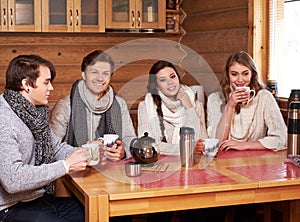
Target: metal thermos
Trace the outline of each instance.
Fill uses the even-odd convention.
[[[300,101],[300,89],[292,89],[290,95],[288,99],[288,103],[287,105],[288,109],[290,107],[290,103],[293,101]]]
[[[195,132],[193,128],[187,127],[181,127],[180,130],[180,151],[181,163],[182,167],[184,167],[188,168],[193,167],[194,163],[194,154],[193,156],[194,148],[194,138]]]
[[[289,106],[288,113],[288,119],[287,123],[288,133],[288,153],[286,154],[299,155],[300,155],[300,101],[292,101]]]

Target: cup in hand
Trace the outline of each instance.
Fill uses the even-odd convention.
[[[246,86],[241,86],[243,87],[236,87],[236,90],[240,91],[244,91],[249,93],[250,94],[250,98],[249,96],[247,103],[243,104],[246,105],[254,98],[254,97],[256,93],[255,90],[251,90],[250,87]]]
[[[89,164],[87,165],[94,166],[92,165],[97,165],[99,163],[100,159],[100,155],[99,144],[95,143],[88,143],[90,144],[85,144],[80,147],[86,148],[88,149],[90,156]]]
[[[205,139],[203,143],[205,147],[205,150],[203,154],[207,157],[210,158],[215,158],[217,155],[219,148],[219,139]]]
[[[102,138],[104,146],[106,147],[113,148],[117,148],[116,140],[120,137],[116,134],[104,134],[103,137],[98,139],[99,140],[101,140]]]

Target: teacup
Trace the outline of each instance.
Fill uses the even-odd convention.
[[[80,147],[87,148],[88,150],[90,155],[90,159],[88,165],[93,166],[93,165],[97,165],[99,163],[100,159],[100,155],[99,144],[95,143],[88,143],[90,144],[85,144]]]
[[[242,105],[247,105],[255,96],[256,93],[255,90],[249,89],[251,88],[247,86],[243,86],[241,87],[236,87],[236,90],[239,91],[244,91],[249,93],[250,95],[250,97],[249,97],[247,102],[244,104]]]
[[[104,134],[102,138],[101,136],[98,140],[103,140],[103,145],[106,147],[115,148],[117,147],[116,140],[120,137],[116,134]]]
[[[207,157],[211,158],[215,158],[217,155],[219,148],[219,139],[205,139],[203,143],[205,146],[205,150],[203,154]]]

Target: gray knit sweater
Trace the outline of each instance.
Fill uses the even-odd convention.
[[[54,148],[56,162],[49,164],[43,164],[39,166],[34,166],[35,161],[34,148],[35,140],[30,130],[14,112],[7,103],[2,94],[0,96],[0,211],[21,201],[25,201],[34,199],[44,194],[45,190],[42,188],[49,183],[65,175],[66,171],[62,161],[68,154],[72,152],[75,148],[61,142],[60,138],[53,133],[51,133],[52,141]]]

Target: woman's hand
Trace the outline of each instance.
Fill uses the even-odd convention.
[[[203,139],[199,139],[196,143],[194,149],[194,161],[195,163],[199,163],[200,159],[203,154],[204,150],[205,152],[205,147],[203,143],[204,140]]]
[[[205,150],[205,147],[203,143],[205,141],[202,139],[200,139],[196,142],[194,150],[194,155],[200,155],[200,157]]]
[[[232,107],[236,107],[237,104],[245,104],[247,103],[250,96],[250,93],[243,90],[236,90],[232,92],[227,103],[229,105]]]
[[[185,108],[185,109],[192,108],[192,104],[189,98],[189,97],[186,92],[185,92],[181,89],[180,89],[177,95],[177,99],[180,100],[182,104]]]
[[[230,149],[237,150],[245,150],[247,149],[246,142],[240,142],[232,140],[224,140],[220,145],[220,150],[226,151]]]
[[[222,150],[226,151],[230,149],[237,150],[260,150],[267,149],[258,141],[254,141],[240,142],[232,140],[224,140],[220,145],[220,150]]]
[[[106,157],[112,161],[117,161],[123,159],[125,156],[125,152],[122,141],[121,140],[117,140],[116,142],[117,146],[116,148],[112,147],[106,147]]]

